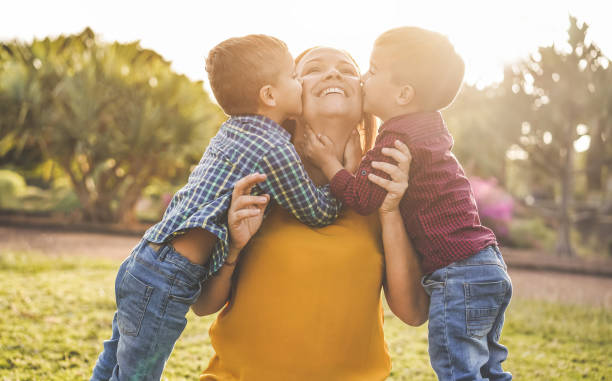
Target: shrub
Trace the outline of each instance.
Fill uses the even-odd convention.
[[[24,178],[19,174],[10,170],[2,169],[4,170],[0,170],[0,207],[5,208],[13,208],[19,196],[25,192],[26,188],[26,183]]]
[[[494,230],[499,239],[503,241],[508,237],[510,231],[509,227],[512,220],[514,208],[514,201],[511,195],[498,185],[497,179],[493,178],[487,180],[477,177],[471,177],[470,179],[482,224]]]
[[[556,234],[554,230],[545,224],[545,223],[540,217],[534,217],[532,218],[516,218],[511,221],[509,233],[506,243],[510,246],[522,248],[534,248],[548,250],[553,250],[556,238]]]

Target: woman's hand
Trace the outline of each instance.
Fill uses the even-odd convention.
[[[228,227],[230,234],[230,243],[231,251],[239,252],[245,246],[261,225],[263,219],[264,211],[269,201],[270,196],[266,194],[255,196],[250,195],[252,188],[258,183],[262,182],[266,179],[266,175],[262,174],[251,174],[241,179],[235,184],[232,195],[232,201],[228,213]]]
[[[346,144],[343,157],[344,161],[344,168],[353,174],[357,170],[361,161],[363,153],[362,151],[360,135],[357,129],[354,129],[352,132],[350,137]]]
[[[191,307],[195,314],[199,316],[209,315],[216,312],[226,304],[231,292],[231,280],[240,252],[259,228],[263,219],[264,210],[269,201],[269,195],[251,196],[250,193],[253,187],[258,183],[265,180],[266,176],[262,174],[251,174],[241,179],[235,184],[232,196],[232,201],[228,213],[228,227],[230,235],[229,253],[225,263],[217,273],[202,284],[202,290],[197,300]]]
[[[385,162],[372,162],[372,167],[380,170],[388,174],[392,180],[388,180],[373,174],[368,175],[369,180],[385,189],[388,193],[379,209],[379,213],[387,213],[397,210],[400,202],[408,186],[410,165],[412,157],[407,146],[397,139],[395,142],[395,148],[383,148],[381,153],[396,160],[397,165],[393,165]]]

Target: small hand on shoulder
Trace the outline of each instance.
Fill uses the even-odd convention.
[[[309,125],[305,125],[305,136],[304,152],[309,159],[312,160],[315,165],[322,167],[328,162],[336,159],[334,148],[335,146],[333,141],[325,135],[315,132]]]
[[[334,142],[326,135],[316,133],[309,125],[306,125],[304,136],[305,140],[303,152],[314,164],[320,168],[327,178],[330,181],[338,171],[344,168],[340,160],[336,157],[335,146]]]

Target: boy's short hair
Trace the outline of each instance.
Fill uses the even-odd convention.
[[[251,114],[257,112],[259,104],[259,92],[262,87],[269,84],[275,85],[278,77],[278,69],[289,52],[286,44],[277,38],[260,34],[255,34],[242,37],[230,38],[218,44],[210,51],[206,60],[206,69],[211,87],[217,101],[227,115]]]
[[[399,27],[388,31],[379,36],[373,46],[385,49],[391,49],[392,65],[392,80],[402,83],[410,84],[415,90],[417,99],[426,111],[434,111],[442,109],[450,105],[459,91],[463,80],[465,69],[464,61],[456,52],[453,46],[446,36],[439,33],[416,27]]]

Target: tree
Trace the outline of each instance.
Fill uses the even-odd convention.
[[[453,151],[470,174],[486,178],[495,177],[501,185],[506,185],[506,153],[520,134],[512,123],[508,123],[509,120],[516,120],[523,109],[527,108],[524,100],[522,106],[515,103],[510,107],[505,101],[505,94],[511,92],[511,86],[505,81],[500,84],[495,84],[481,90],[472,86],[464,86],[457,98],[449,108],[444,111],[445,120],[454,138],[454,144]]]
[[[589,132],[590,140],[590,147],[587,152],[586,165],[587,187],[589,191],[602,192],[605,199],[607,189],[605,188],[607,178],[612,177],[609,169],[612,165],[612,87],[604,84],[612,84],[612,67],[608,66],[601,68],[593,73],[593,93],[589,107],[592,113],[591,128]]]
[[[10,63],[1,66],[2,84],[0,91],[18,105],[19,114],[1,118],[0,145],[22,141],[35,142],[44,158],[54,160],[69,176],[82,207],[84,220],[102,222],[130,222],[134,220],[133,209],[145,186],[156,178],[162,179],[175,176],[177,172],[188,172],[190,167],[196,163],[224,117],[220,109],[211,102],[202,85],[172,71],[169,62],[153,51],[140,48],[138,42],[126,44],[100,42],[88,27],[80,34],[53,39],[35,40],[30,44],[3,44],[4,54],[10,57]]]
[[[49,107],[41,101],[42,89],[40,88],[39,73],[34,69],[34,65],[39,63],[31,55],[28,49],[15,43],[2,44],[0,51],[0,164],[10,164],[22,168],[31,168],[41,164],[44,160],[31,132],[40,108]]]
[[[609,114],[600,112],[599,107],[608,100],[596,101],[597,95],[604,98],[609,95],[608,82],[601,82],[601,76],[609,76],[608,62],[596,45],[586,40],[588,25],[578,23],[575,17],[570,17],[570,26],[568,30],[568,43],[563,51],[554,46],[540,48],[537,54],[513,66],[513,70],[506,73],[511,76],[504,81],[508,84],[512,83],[512,90],[503,101],[509,106],[523,103],[527,99],[531,108],[518,114],[522,120],[518,124],[516,118],[500,118],[501,122],[522,131],[517,143],[528,155],[527,163],[553,181],[558,181],[560,193],[558,209],[559,228],[557,252],[562,255],[573,255],[570,233],[572,222],[571,214],[573,205],[574,181],[576,169],[574,144],[581,136],[593,131],[598,127],[592,123],[599,118],[607,121]]]

